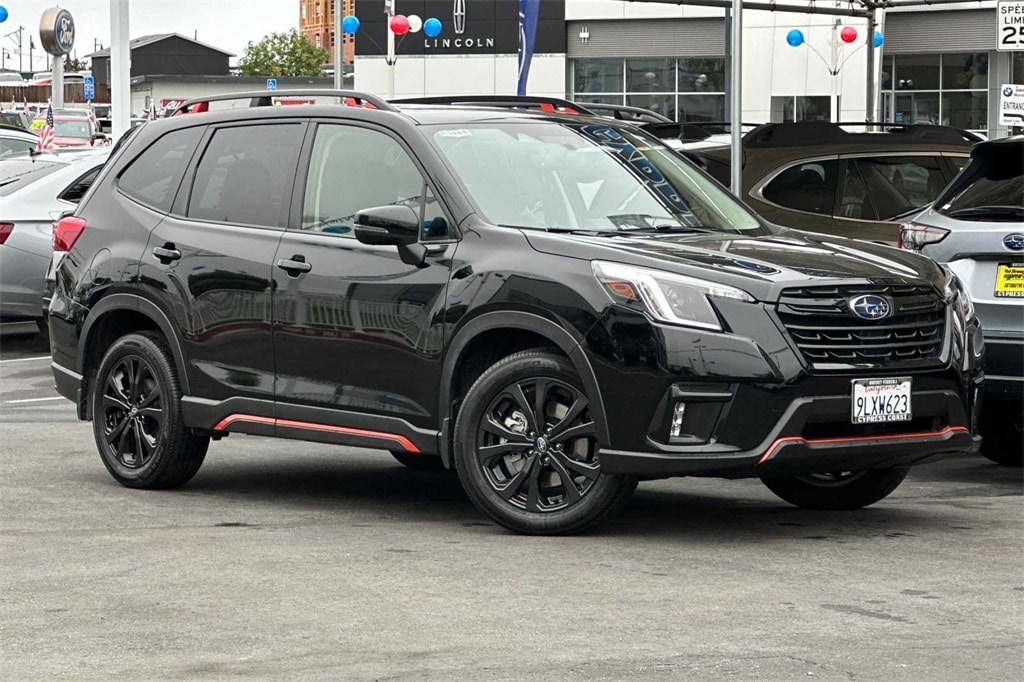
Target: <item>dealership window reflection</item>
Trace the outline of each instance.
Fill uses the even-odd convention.
[[[882,73],[883,111],[884,120],[897,123],[946,125],[987,134],[988,120],[989,52],[953,53],[914,55],[889,55],[883,58]]]
[[[624,104],[646,108],[676,120],[685,121],[720,121],[724,119],[725,102],[724,87],[725,75],[724,57],[689,57],[687,58],[585,59],[573,59],[573,100],[584,103]]]

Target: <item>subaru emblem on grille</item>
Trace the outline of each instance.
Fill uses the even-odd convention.
[[[893,311],[893,305],[891,301],[884,297],[873,295],[862,295],[848,300],[848,305],[851,312],[858,317],[867,320],[881,320],[890,317]]]
[[[1007,235],[1003,238],[1003,245],[1008,249],[1012,251],[1024,251],[1024,234],[1015,233]]]

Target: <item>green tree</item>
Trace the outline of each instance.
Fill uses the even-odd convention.
[[[259,43],[249,42],[238,64],[238,68],[243,75],[275,77],[286,76],[319,76],[323,65],[327,60],[330,54],[328,50],[319,48],[293,28],[290,32],[268,34]]]
[[[73,57],[70,55],[65,55],[63,68],[64,68],[65,73],[70,72],[88,71],[90,66],[83,60],[78,59],[77,56]]]

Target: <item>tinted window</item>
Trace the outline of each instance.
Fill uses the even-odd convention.
[[[964,172],[967,177],[961,176],[950,189],[957,192],[952,196],[948,194],[939,201],[945,202],[939,208],[939,212],[961,220],[1004,222],[1024,222],[1024,162],[1019,144],[990,150],[988,154],[978,156]],[[960,184],[959,179],[966,180],[965,184]],[[962,188],[958,191],[954,188],[958,185]]]
[[[938,156],[884,156],[856,160],[868,189],[879,220],[886,220],[909,210],[923,206],[934,200],[947,184]]]
[[[13,139],[7,138],[0,138],[0,156],[4,156],[15,153],[27,151],[35,148],[36,143],[28,140]]]
[[[832,215],[836,188],[839,163],[836,159],[799,164],[789,168],[772,180],[762,191],[764,198],[773,203],[788,208],[824,215]]]
[[[250,225],[279,226],[286,207],[286,201],[295,173],[294,166],[303,131],[302,124],[268,124],[218,129],[211,138],[198,165],[187,214],[194,219]]]
[[[426,190],[424,178],[410,157],[398,142],[386,134],[364,128],[340,125],[320,125],[315,139],[303,204],[302,229],[351,236],[356,212],[366,208],[388,205],[407,205],[414,209],[424,225],[423,238],[444,238],[448,236],[447,222],[434,195]]]
[[[838,211],[836,215],[840,217],[863,220],[877,220],[877,214],[871,199],[868,195],[869,191],[860,169],[856,163],[851,161],[848,166]]]
[[[79,178],[65,189],[57,198],[72,203],[79,203],[92,184],[95,180],[99,173],[101,166],[92,169]]]
[[[132,162],[130,166],[121,174],[118,185],[121,190],[138,201],[163,211],[169,211],[186,166],[194,149],[202,135],[204,128],[197,127],[174,131],[166,134],[150,146]]]

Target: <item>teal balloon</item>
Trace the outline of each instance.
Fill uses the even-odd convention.
[[[360,21],[356,16],[348,15],[343,18],[342,23],[342,31],[346,34],[355,34],[358,30],[360,26]]]
[[[428,18],[423,24],[423,33],[429,38],[435,38],[442,32],[442,22],[435,18]]]
[[[0,6],[0,23],[6,21],[9,15],[8,11],[6,7]]]
[[[798,47],[804,43],[804,34],[798,29],[793,29],[787,33],[786,38],[787,43],[792,47]]]
[[[881,47],[884,41],[883,35],[879,31],[875,31],[873,39],[873,44],[875,48]]]

